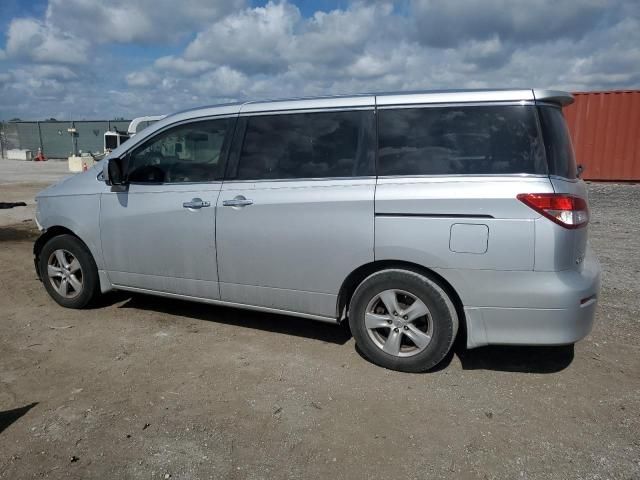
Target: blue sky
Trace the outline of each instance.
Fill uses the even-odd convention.
[[[636,0],[467,0],[463,1],[405,0],[400,2],[344,0],[284,1],[222,0],[60,0],[0,0],[0,119],[87,118],[129,117],[170,112],[199,105],[254,98],[272,98],[367,91],[534,86],[560,88],[574,91],[640,88],[640,3]]]

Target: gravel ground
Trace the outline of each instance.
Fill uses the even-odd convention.
[[[640,185],[591,184],[591,241],[603,265],[603,288],[594,332],[574,347],[550,348],[488,347],[467,351],[458,346],[439,371],[418,375],[396,373],[372,365],[359,357],[345,328],[310,321],[135,295],[111,294],[95,309],[84,311],[63,310],[50,300],[33,273],[31,246],[37,233],[29,220],[0,227],[0,447],[0,478],[222,478],[243,479],[276,478],[635,479],[640,478],[640,212]],[[40,184],[0,184],[0,201],[31,201]]]

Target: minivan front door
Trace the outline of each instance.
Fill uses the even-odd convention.
[[[343,281],[356,268],[373,260],[375,177],[373,173],[373,110],[285,114],[241,117],[237,127],[230,160],[229,179],[225,180],[218,202],[217,239],[221,297],[223,301],[306,314],[312,317],[335,318],[337,296]]]
[[[219,119],[184,124],[164,131],[145,142],[129,155],[129,185],[126,191],[109,190],[102,194],[100,217],[102,247],[107,273],[112,284],[118,288],[147,290],[208,299],[219,299],[215,236],[216,203],[220,192],[226,142],[233,120]]]

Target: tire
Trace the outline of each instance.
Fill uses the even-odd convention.
[[[458,330],[458,317],[453,303],[444,290],[430,278],[412,271],[397,269],[389,269],[372,274],[359,285],[351,299],[349,313],[349,325],[358,347],[365,357],[373,363],[392,370],[415,373],[427,371],[438,365],[450,351]]]
[[[83,242],[73,235],[64,234],[54,237],[47,241],[40,252],[38,265],[42,281],[49,295],[60,305],[67,308],[80,309],[87,307],[98,294],[99,279],[96,264],[90,252]]]

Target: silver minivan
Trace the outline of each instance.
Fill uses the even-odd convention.
[[[460,332],[469,348],[492,344],[558,345],[575,343],[591,331],[599,289],[600,267],[587,245],[588,204],[585,183],[580,181],[561,107],[574,101],[570,94],[551,90],[523,89],[374,94],[231,104],[189,110],[166,117],[121,145],[93,169],[51,186],[37,195],[37,223],[42,232],[34,247],[36,269],[48,293],[60,306],[84,308],[100,293],[116,289],[271,312],[336,323],[347,321],[361,352],[374,363],[392,369],[413,372],[430,370],[445,357]]]

